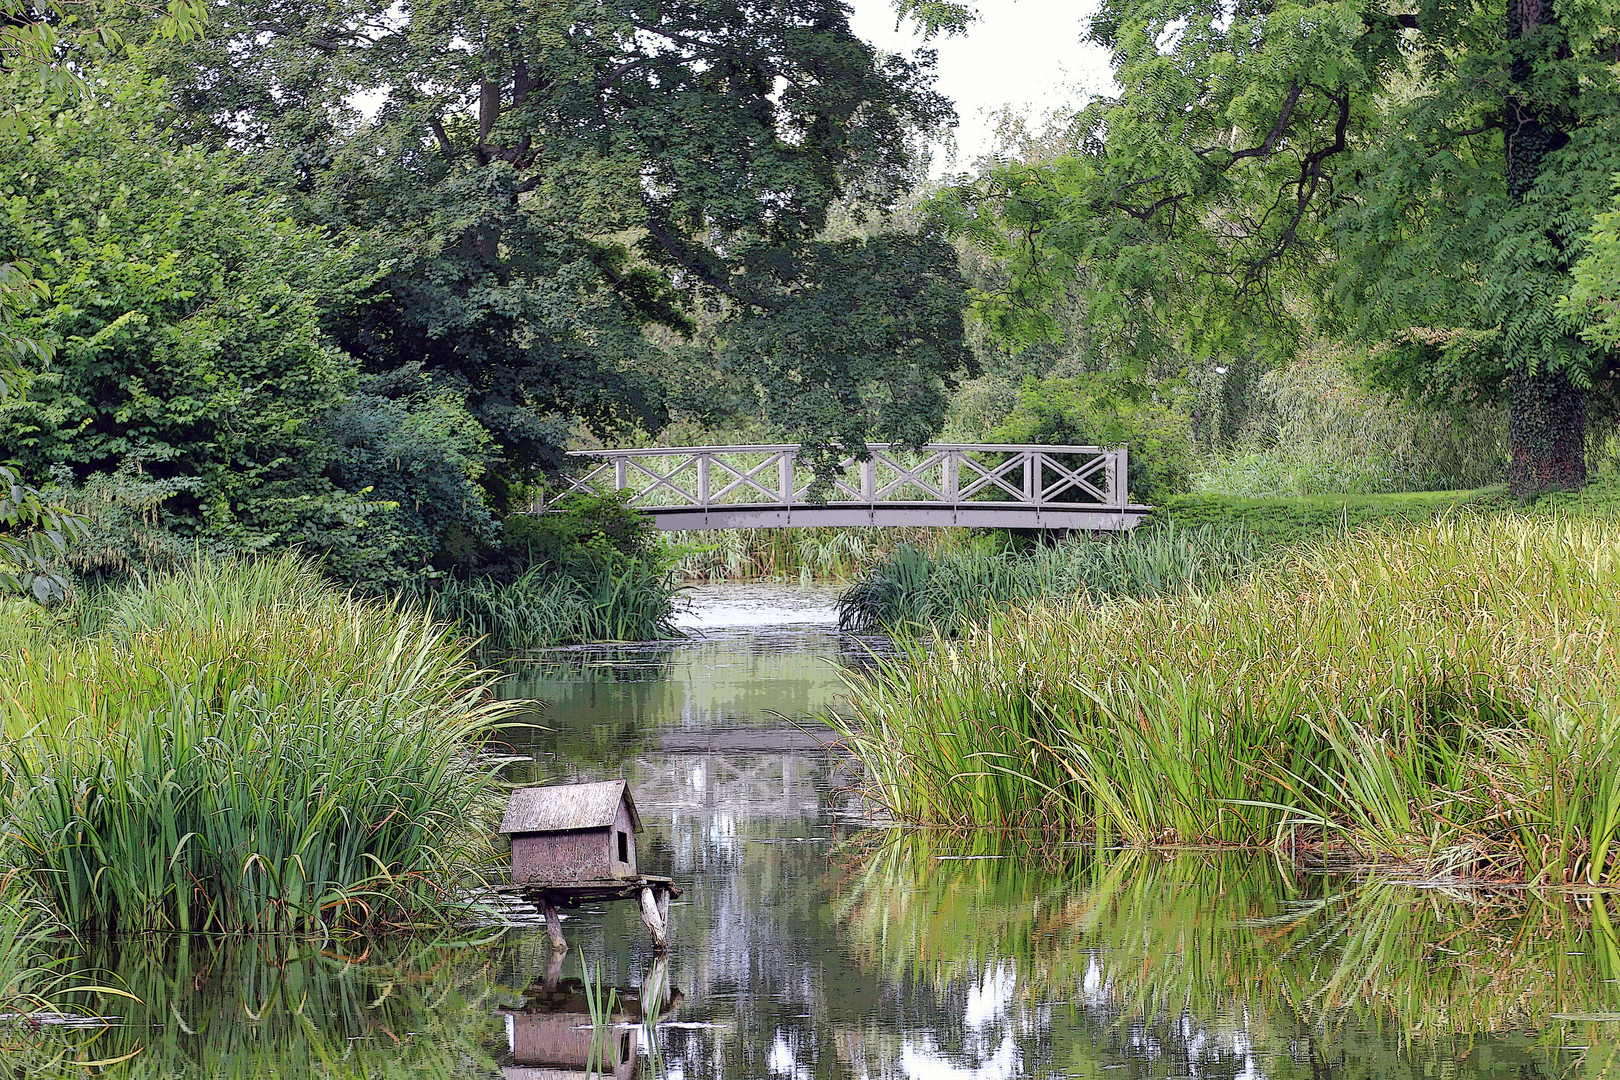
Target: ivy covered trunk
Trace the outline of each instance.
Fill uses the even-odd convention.
[[[1510,375],[1509,436],[1511,455],[1509,484],[1512,494],[1523,499],[1548,491],[1579,489],[1586,483],[1585,439],[1586,427],[1585,393],[1562,373],[1542,371],[1532,373],[1519,368]]]
[[[1511,334],[1515,322],[1524,325],[1528,312],[1503,312],[1511,336],[1522,342],[1509,356],[1509,439],[1511,460],[1508,486],[1516,498],[1530,498],[1543,492],[1581,488],[1585,483],[1585,391],[1571,381],[1558,350],[1549,347],[1544,334]],[[1513,203],[1523,206],[1540,178],[1549,156],[1570,140],[1567,132],[1572,120],[1546,102],[1558,99],[1538,80],[1534,56],[1548,35],[1555,32],[1554,0],[1508,0],[1507,36],[1514,52],[1510,71],[1510,87],[1505,101],[1506,192]],[[1566,276],[1571,264],[1551,222],[1547,223],[1547,237],[1560,265],[1545,268]],[[1558,52],[1567,55],[1567,46],[1559,42]],[[1526,302],[1536,291],[1526,288]]]

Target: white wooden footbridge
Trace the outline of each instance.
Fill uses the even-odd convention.
[[[662,530],[686,530],[810,526],[969,526],[1060,530],[1130,530],[1151,511],[1151,507],[1128,503],[1126,448],[1000,444],[931,444],[905,453],[885,444],[871,444],[869,460],[847,457],[823,502],[811,499],[814,476],[799,460],[799,445],[659,448],[573,452],[580,465],[566,491],[634,491],[631,505],[646,512]]]

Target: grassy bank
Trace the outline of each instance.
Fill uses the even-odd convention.
[[[1263,548],[1255,536],[1242,529],[1222,530],[1210,526],[1188,529],[1171,525],[1103,541],[1080,536],[1025,552],[983,546],[936,552],[903,546],[843,594],[838,602],[842,628],[861,633],[904,628],[942,634],[953,634],[1010,607],[1042,600],[1058,603],[1169,595],[1192,589],[1210,589],[1233,580],[1259,557]]]
[[[474,758],[477,743],[508,713],[450,629],[408,609],[350,598],[328,586],[299,560],[287,557],[249,562],[196,565],[108,594],[82,616],[82,627],[9,646],[0,715],[5,737],[0,793],[9,809],[3,855],[58,922],[99,931],[181,930],[326,932],[336,927],[369,928],[435,918],[455,906],[455,894],[487,833],[494,776]]]
[[[994,615],[960,642],[911,643],[868,677],[856,677],[843,733],[866,768],[871,795],[907,820],[965,826],[1031,826],[1127,844],[1210,843],[1283,847],[1319,843],[1364,859],[1399,858],[1434,873],[1464,872],[1551,883],[1619,883],[1620,688],[1614,647],[1620,639],[1620,529],[1607,523],[1504,516],[1365,530],[1263,566],[1235,588],[1171,599],[1029,609]]]
[[[1211,494],[1175,496],[1160,508],[1153,525],[1168,523],[1183,528],[1242,529],[1268,548],[1332,537],[1364,526],[1385,524],[1419,525],[1462,510],[1493,512],[1510,510],[1512,505],[1503,486],[1496,486],[1464,491],[1430,491],[1364,495],[1328,495],[1279,498],[1246,498]]]

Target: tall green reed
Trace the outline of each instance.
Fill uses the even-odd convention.
[[[582,957],[583,987],[592,1028],[586,1065],[586,1074],[591,1077],[606,1077],[611,1071],[616,1059],[612,1049],[613,1030],[618,1003],[618,989],[604,986],[600,964],[594,974]]]
[[[188,567],[108,597],[102,633],[28,653],[0,694],[0,715],[5,731],[3,793],[9,809],[4,850],[62,923],[94,931],[173,930],[324,932],[444,917],[485,841],[495,795],[493,769],[476,759],[478,743],[512,713],[448,628],[410,610],[351,598],[298,578],[315,572],[286,558],[276,568],[244,562]]]
[[[405,594],[437,617],[454,624],[464,633],[479,639],[484,650],[507,653],[546,647],[606,641],[656,641],[679,636],[672,624],[678,598],[669,574],[662,566],[637,560],[617,559],[563,570],[533,567],[511,583],[484,579],[447,579],[415,588]]]
[[[1620,724],[1615,642],[1620,639],[1620,529],[1597,522],[1466,518],[1408,530],[1366,530],[1260,569],[1234,588],[1173,598],[1073,605],[1048,604],[994,614],[959,641],[908,642],[869,677],[853,676],[851,711],[840,722],[875,798],[906,819],[967,826],[1040,827],[1129,843],[1325,844],[1365,859],[1399,858],[1437,873],[1479,873],[1555,883],[1619,883],[1620,786],[1612,768]]]
[[[1166,527],[1103,541],[1077,537],[1026,552],[980,547],[932,552],[909,546],[899,548],[839,598],[841,627],[863,634],[904,627],[948,635],[1014,605],[1038,601],[1097,601],[1114,598],[1154,596],[1215,587],[1233,580],[1257,560],[1262,551],[1259,540],[1241,531]]]

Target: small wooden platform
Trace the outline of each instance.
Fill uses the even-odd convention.
[[[523,898],[537,908],[544,917],[552,945],[560,953],[568,950],[558,914],[560,909],[576,909],[583,903],[592,901],[637,900],[642,920],[649,930],[657,953],[667,952],[669,900],[682,896],[682,890],[670,878],[652,875],[641,875],[633,878],[547,883],[526,883],[520,887]]]

